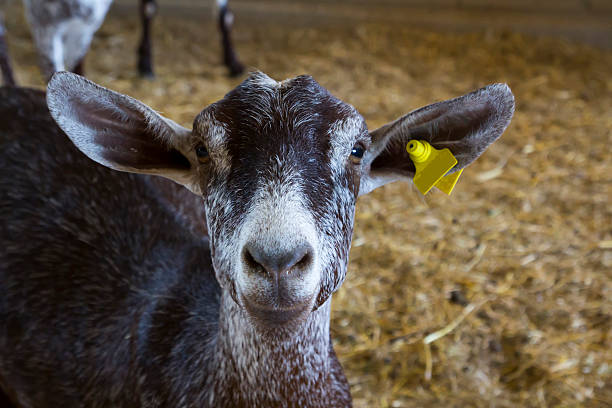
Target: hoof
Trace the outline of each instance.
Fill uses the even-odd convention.
[[[153,71],[151,70],[139,70],[139,76],[144,79],[153,80],[155,79],[155,75]]]
[[[233,63],[228,65],[229,72],[229,76],[231,77],[235,77],[239,76],[244,73],[245,69],[243,65],[239,62],[237,61]]]

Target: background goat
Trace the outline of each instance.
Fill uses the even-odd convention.
[[[349,387],[332,347],[329,330],[331,297],[345,279],[357,197],[393,180],[410,180],[415,170],[404,147],[409,139],[426,139],[438,148],[450,147],[461,169],[477,158],[508,127],[515,104],[508,86],[498,84],[414,111],[370,133],[361,115],[353,107],[337,99],[307,75],[279,82],[257,72],[219,101],[204,109],[195,119],[192,130],[185,129],[136,100],[101,87],[72,73],[57,73],[49,83],[47,98],[50,113],[74,145],[49,118],[43,92],[13,88],[0,89],[0,247],[0,374],[0,386],[13,401],[22,407],[117,406],[193,406],[230,407],[263,406],[318,407],[351,406]],[[116,172],[105,168],[163,176],[195,193],[180,200],[166,200],[169,183],[146,176]],[[208,236],[193,231],[181,214],[202,203]]]
[[[41,70],[48,80],[54,72],[66,70],[84,74],[84,59],[89,49],[93,36],[103,22],[112,0],[23,0],[26,14],[40,58]],[[140,0],[139,9],[142,25],[142,34],[138,50],[138,71],[142,76],[149,77],[154,76],[152,53],[152,20],[158,10],[156,0]],[[231,27],[233,23],[233,15],[229,9],[226,0],[217,0],[218,10],[218,21],[223,51],[223,60],[232,76],[241,74],[244,68],[236,56],[231,39]],[[5,66],[1,66],[7,84],[14,83],[12,75],[6,54],[4,54]],[[2,26],[0,27],[0,54],[5,49]]]

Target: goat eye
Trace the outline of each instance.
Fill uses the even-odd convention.
[[[195,151],[199,161],[202,162],[206,161],[208,159],[209,155],[208,150],[203,146],[201,145],[196,147]]]
[[[364,154],[365,150],[363,147],[359,146],[354,146],[351,152],[351,160],[355,163],[359,163],[362,158]]]

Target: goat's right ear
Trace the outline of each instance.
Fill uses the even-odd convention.
[[[93,160],[112,169],[129,172],[160,175],[183,185],[195,193],[200,193],[200,188],[195,177],[195,164],[197,160],[191,144],[191,131],[160,115],[138,100],[102,87],[78,75],[66,72],[58,72],[53,75],[47,87],[47,103],[52,117],[80,151]]]

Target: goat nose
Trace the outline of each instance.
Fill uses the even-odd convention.
[[[247,243],[244,249],[244,260],[251,270],[265,272],[271,276],[279,276],[295,267],[306,268],[312,261],[312,256],[313,250],[310,244],[306,243],[299,244],[288,250],[280,250],[277,248],[265,248],[254,243]]]

